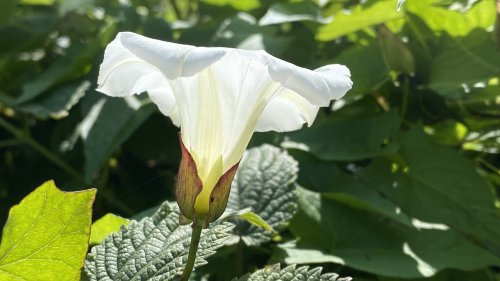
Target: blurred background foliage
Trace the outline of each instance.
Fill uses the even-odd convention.
[[[500,250],[500,225],[498,191],[500,187],[500,57],[496,24],[498,15],[494,0],[408,0],[398,13],[396,0],[365,1],[343,0],[288,1],[256,0],[1,0],[0,8],[0,221],[3,226],[9,208],[44,181],[51,178],[67,191],[97,186],[99,190],[94,209],[95,219],[109,212],[129,217],[173,198],[173,184],[179,160],[178,129],[143,95],[125,100],[109,98],[95,92],[98,69],[106,44],[120,31],[132,31],[156,38],[201,46],[222,46],[265,50],[273,55],[307,68],[314,68],[331,63],[346,64],[351,70],[354,87],[344,99],[321,111],[313,127],[287,134],[261,133],[254,135],[251,146],[266,143],[284,147],[300,164],[300,187],[297,196],[299,209],[286,232],[264,247],[248,247],[240,259],[242,272],[273,262],[320,264],[326,269],[363,280],[395,281],[404,279],[444,281],[499,280]],[[202,270],[212,273],[212,280],[229,280],[240,273],[226,270],[235,263],[230,249],[221,253]]]

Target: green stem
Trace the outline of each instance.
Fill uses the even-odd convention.
[[[17,145],[21,143],[18,139],[10,139],[12,140],[8,140],[0,141],[0,148],[11,146],[13,146]]]
[[[75,178],[83,181],[83,178],[79,172],[73,168],[63,161],[49,150],[40,144],[23,131],[19,129],[12,125],[4,119],[0,117],[0,126],[4,128],[12,134],[18,139],[23,142],[29,145],[49,160],[63,170]]]
[[[403,85],[403,92],[401,110],[400,114],[401,116],[401,120],[404,121],[408,105],[409,93],[409,77],[405,75]]]
[[[190,246],[188,255],[188,259],[182,276],[182,281],[188,281],[194,267],[194,265],[199,244],[202,230],[202,226],[198,225],[198,226],[193,227]]]

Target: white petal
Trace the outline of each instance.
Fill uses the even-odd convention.
[[[312,125],[320,106],[328,106],[331,100],[341,98],[352,86],[349,70],[345,66],[329,65],[313,71],[299,67],[274,57],[263,51],[240,50],[227,48],[204,48],[159,41],[131,33],[119,33],[115,40],[107,47],[104,61],[100,69],[98,90],[111,96],[127,96],[147,91],[152,101],[157,104],[162,113],[172,118],[173,122],[181,127],[182,140],[195,159],[201,178],[210,178],[212,174],[221,172],[212,170],[221,160],[224,173],[240,160],[254,131],[287,131],[299,129],[305,123]]]
[[[344,96],[348,90],[352,88],[352,82],[350,78],[350,73],[347,67],[340,65],[328,65],[317,69],[313,71],[305,68],[299,67],[270,55],[264,51],[236,50],[240,55],[260,62],[268,67],[269,74],[272,80],[278,82],[284,87],[289,89],[302,96],[311,103],[320,106],[328,106],[332,99],[338,99]]]
[[[310,103],[303,97],[289,90],[284,89],[268,103],[260,118],[255,131],[263,132],[266,131],[274,131],[281,132],[292,131],[300,129],[306,122],[309,127],[312,124],[318,112],[319,107]]]
[[[173,94],[170,86],[166,87],[162,87],[148,90],[148,94],[150,98],[157,106],[162,114],[171,118],[173,124],[179,127],[180,123],[179,111]]]
[[[167,42],[162,41],[145,37],[137,34],[127,32],[125,33],[119,33],[115,41],[117,41],[135,57],[145,62],[154,66],[162,72],[169,79],[174,79],[180,76],[190,76],[200,71],[222,57],[226,51],[222,48],[203,48],[186,45]]]

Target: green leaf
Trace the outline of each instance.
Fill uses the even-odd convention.
[[[318,267],[310,269],[308,266],[297,267],[296,265],[291,265],[281,269],[281,266],[278,264],[273,265],[257,271],[249,275],[244,276],[236,280],[239,281],[274,281],[272,280],[281,281],[294,281],[298,280],[319,281],[348,281],[353,280],[349,277],[343,278],[339,278],[339,274],[331,273],[322,274],[322,268]]]
[[[294,151],[292,155],[299,161],[299,185],[313,191],[322,192],[324,196],[328,198],[349,206],[352,208],[360,209],[385,216],[404,225],[411,225],[410,220],[406,214],[398,211],[398,206],[386,198],[362,180],[356,177],[341,171],[339,167],[334,163],[320,160],[306,152],[298,151]]]
[[[76,73],[85,74],[81,71],[85,69],[90,69],[90,64],[91,62],[84,57],[79,58],[76,56],[85,50],[86,46],[79,45],[69,50],[67,55],[57,60],[39,76],[31,81],[29,81],[23,85],[23,91],[17,102],[21,103],[29,101],[40,95],[55,84],[64,80],[69,75]]]
[[[397,147],[394,143],[389,142],[390,137],[395,133],[399,125],[399,117],[395,111],[392,111],[374,116],[337,121],[338,120],[330,120],[314,126],[310,128],[291,133],[289,134],[290,141],[284,144],[288,147],[296,147],[295,143],[306,145],[306,150],[320,159],[345,161],[358,160],[389,153],[395,151]]]
[[[295,236],[301,239],[297,242],[279,245],[286,255],[285,262],[290,263],[324,263],[328,262],[341,264],[378,275],[406,278],[429,277],[446,268],[455,268],[463,270],[474,270],[497,264],[500,259],[465,239],[457,232],[442,225],[434,225],[413,221],[415,227],[411,227],[390,223],[377,217],[339,203],[317,193],[299,189],[299,211],[290,224],[290,229]]]
[[[104,27],[96,38],[85,44],[76,44],[69,48],[66,55],[57,59],[35,79],[24,84],[22,92],[17,101],[20,104],[31,100],[37,97],[52,87],[67,80],[84,75],[91,69],[95,58],[102,50],[104,46],[111,38],[115,31],[115,24],[111,24]]]
[[[392,20],[403,18],[404,14],[402,13],[398,13],[394,7],[394,1],[389,1],[371,1],[372,5],[364,4],[366,5],[357,5],[348,13],[343,10],[341,10],[334,15],[334,20],[328,24],[320,27],[316,35],[316,39],[320,41],[328,41],[333,40],[345,35],[382,23],[388,22]]]
[[[443,35],[440,40],[438,52],[432,60],[430,68],[430,80],[429,87],[441,95],[454,97],[453,96],[464,94],[463,86],[470,87],[475,83],[500,75],[500,65],[494,62],[500,61],[500,54],[490,33],[484,30],[477,29],[473,31],[465,37],[461,38],[451,37],[447,35]]]
[[[40,118],[51,118],[58,119],[66,117],[69,113],[70,109],[79,102],[91,86],[91,82],[84,80],[86,81],[76,81],[57,88],[38,98],[16,107],[18,110],[32,114]]]
[[[202,0],[202,2],[212,5],[219,6],[224,6],[228,5],[239,11],[249,11],[260,7],[261,5],[260,1],[258,0],[247,0],[243,1],[239,0]]]
[[[389,80],[389,69],[384,61],[382,52],[379,44],[375,41],[374,41],[366,46],[350,48],[343,51],[335,58],[334,62],[348,66],[351,72],[351,75],[355,82],[353,87],[345,97],[347,100],[356,98],[357,95],[361,95],[368,94],[376,90],[382,85]]]
[[[103,166],[105,162],[111,155],[155,110],[155,106],[151,103],[145,104],[140,100],[134,97],[130,97],[125,99],[101,98],[92,107],[78,129],[84,142],[85,164],[85,177],[87,181],[91,181],[97,171]]]
[[[480,29],[485,30],[491,28],[495,23],[496,16],[495,9],[495,0],[486,0],[478,1],[473,5],[471,9],[467,11],[453,10],[446,7],[440,7],[436,4],[437,0],[414,0],[406,3],[406,10],[419,16],[426,24],[430,28],[437,33],[445,32],[452,36],[464,36],[476,29]]]
[[[467,135],[468,131],[467,127],[463,124],[457,121],[448,119],[438,123],[424,127],[424,131],[435,141],[440,144],[452,146],[459,145],[464,141]]]
[[[252,224],[265,230],[269,232],[274,232],[274,230],[271,225],[270,225],[258,215],[251,211],[244,211],[240,213],[239,212],[238,216],[243,219]]]
[[[179,226],[179,213],[177,205],[173,203],[165,202],[152,217],[138,221],[131,221],[129,225],[123,228],[117,233],[113,233],[99,245],[92,248],[85,264],[85,269],[90,280],[163,280],[174,280],[183,271],[187,258],[192,229],[190,226]],[[203,230],[195,264],[195,268],[206,263],[206,258],[214,254],[217,249],[223,246],[234,226],[227,222],[216,222],[207,229]]]
[[[92,224],[90,237],[89,244],[94,245],[101,243],[104,239],[112,233],[118,232],[122,226],[127,226],[130,221],[122,217],[109,213],[108,213]]]
[[[413,55],[410,50],[405,43],[384,24],[377,25],[377,33],[386,64],[394,71],[398,72],[402,72],[408,75],[412,75],[415,71],[415,63]]]
[[[54,2],[54,0],[20,0],[20,3],[24,4],[35,5],[52,5]]]
[[[324,18],[319,7],[313,3],[308,1],[293,3],[278,3],[274,4],[268,9],[266,13],[259,21],[259,25],[263,26],[268,25],[287,23],[291,22],[310,21],[325,24],[331,21],[331,18]]]
[[[14,14],[17,2],[16,0],[4,0],[0,2],[0,27],[10,22]]]
[[[242,160],[232,185],[228,204],[227,208],[234,211],[243,210],[249,208],[276,231],[280,231],[284,229],[291,218],[296,208],[294,190],[298,172],[297,163],[288,153],[270,145],[264,145],[259,147],[248,150]],[[272,238],[273,233],[256,226],[243,221],[235,221],[236,226],[234,233],[248,245],[258,245],[268,241]]]
[[[8,219],[3,230],[0,248],[0,279],[6,281],[13,280],[66,280],[71,281],[79,279],[85,256],[87,252],[91,221],[92,207],[96,191],[95,189],[78,192],[64,192],[58,189],[53,181],[48,181],[36,189],[10,210]]]
[[[475,241],[483,241],[500,248],[500,223],[498,211],[494,205],[494,197],[486,183],[476,171],[474,166],[459,154],[449,148],[433,144],[418,128],[408,132],[400,134],[397,139],[401,147],[400,152],[403,163],[396,167],[392,164],[382,160],[377,161],[359,174],[361,178],[398,205],[407,214],[422,221],[447,225]]]

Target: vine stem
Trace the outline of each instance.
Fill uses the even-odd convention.
[[[188,258],[182,277],[182,281],[188,281],[193,269],[200,240],[202,229],[203,227],[200,225],[196,225],[198,226],[193,227],[190,245],[188,256]]]
[[[401,113],[400,111],[401,118],[404,122],[404,120],[407,110],[408,106],[409,92],[409,77],[407,76],[405,76],[403,84],[403,94],[401,108]]]

